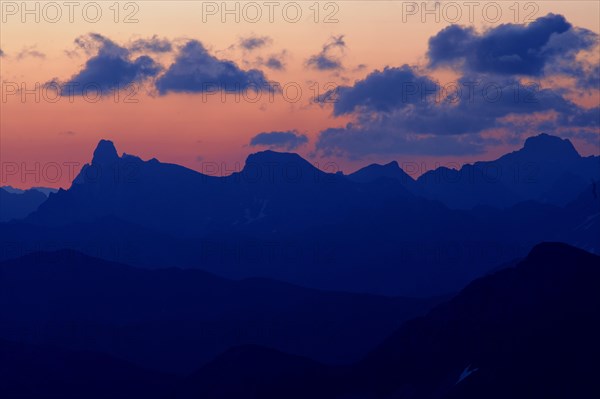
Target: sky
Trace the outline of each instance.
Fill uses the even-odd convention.
[[[74,2],[71,9],[62,2],[1,2],[0,49],[0,184],[24,188],[34,186],[69,187],[76,171],[89,161],[99,139],[112,139],[118,151],[181,165],[203,172],[225,175],[240,169],[249,153],[268,149],[295,152],[328,171],[350,172],[373,162],[386,163],[395,159],[415,176],[441,165],[457,166],[470,161],[492,159],[520,147],[526,137],[544,132],[570,139],[582,155],[600,154],[600,47],[600,3],[596,1],[486,2],[417,2],[385,1],[217,2],[152,0],[132,2]]]

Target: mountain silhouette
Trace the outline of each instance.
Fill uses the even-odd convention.
[[[594,397],[600,392],[596,381],[600,326],[597,309],[600,303],[597,287],[600,282],[600,257],[561,243],[544,243],[535,247],[526,258],[515,267],[506,268],[471,283],[454,298],[435,308],[427,315],[407,322],[360,362],[348,367],[328,367],[291,356],[274,355],[270,349],[241,349],[223,355],[191,377],[196,383],[186,381],[186,390],[177,397],[190,398],[200,392],[203,398],[321,398],[325,399],[360,398],[404,398],[408,399],[457,398],[473,398]],[[250,365],[259,370],[249,385]],[[227,375],[226,379],[209,377]]]
[[[384,199],[411,195],[400,186],[388,187],[374,195],[363,185],[351,182],[341,176],[322,172],[296,154],[266,151],[249,156],[243,169],[228,176],[209,176],[177,165],[161,163],[155,159],[144,161],[137,157],[126,154],[119,156],[112,142],[103,139],[97,146],[91,163],[84,166],[69,190],[61,190],[28,219],[31,224],[62,225],[72,222],[91,221],[108,215],[143,226],[175,234],[196,236],[215,231],[270,232],[286,230],[298,231],[318,220],[322,222],[341,220],[349,214],[349,210],[368,201],[379,203]]]
[[[437,183],[421,176],[415,184],[424,188],[418,193],[397,164],[368,167],[349,176],[322,171],[296,154],[265,151],[250,155],[241,170],[225,176],[203,174],[180,166],[118,153],[111,141],[100,141],[90,164],[84,166],[70,188],[52,195],[23,221],[2,224],[0,239],[9,244],[0,254],[0,261],[40,250],[73,249],[94,256],[142,267],[157,268],[172,266],[201,269],[228,278],[265,277],[317,289],[408,296],[435,296],[457,291],[470,281],[510,261],[525,256],[532,246],[543,241],[564,241],[595,252],[600,250],[600,240],[595,224],[599,199],[588,198],[589,206],[579,207],[576,199],[590,190],[594,180],[581,177],[594,174],[596,157],[579,157],[569,141],[542,134],[527,140],[524,148],[490,163],[490,170],[509,169],[533,160],[543,162],[542,179],[518,184],[502,180],[482,181],[483,177],[468,181]],[[476,177],[486,163],[477,163],[452,172],[459,177],[471,170]],[[565,205],[546,200],[553,192],[564,196]],[[464,209],[450,209],[465,198],[470,202]],[[565,190],[558,189],[566,178]],[[569,177],[576,172],[580,179]]]
[[[115,147],[112,141],[106,140],[102,139],[104,140],[100,140],[93,154],[92,165],[109,165],[113,164],[119,160],[119,156]]]
[[[563,244],[546,242],[535,247],[526,258],[514,268],[509,268],[471,283],[456,297],[449,302],[436,308],[425,317],[408,323],[360,364],[358,373],[369,373],[363,381],[382,396],[403,392],[415,392],[405,397],[515,398],[565,396],[583,397],[598,389],[591,384],[593,372],[590,367],[600,347],[596,338],[599,324],[597,315],[591,310],[600,305],[600,296],[594,287],[600,282],[599,257]],[[468,369],[478,369],[459,383],[461,376]]]
[[[297,385],[303,382],[327,377],[338,374],[334,372],[335,368],[321,364],[311,359],[287,354],[270,348],[248,345],[230,349],[188,377],[175,389],[172,399],[212,398],[251,398],[255,399],[272,397],[278,393],[285,392],[286,398],[297,398],[295,388],[302,388]]]
[[[467,209],[482,205],[488,205],[498,207],[507,207],[522,201],[530,200],[564,206],[575,199],[592,180],[600,180],[600,156],[581,157],[568,139],[564,139],[546,134],[527,138],[522,149],[502,156],[496,160],[464,165],[460,170],[450,169],[442,167],[421,175],[417,180],[430,198],[439,200],[452,208]]]
[[[379,179],[392,179],[399,182],[410,192],[415,195],[418,195],[422,194],[422,189],[413,178],[404,171],[395,160],[385,165],[373,164],[369,165],[352,173],[347,176],[350,180],[363,183],[367,183],[375,181]]]
[[[165,398],[176,384],[177,379],[173,376],[141,368],[124,361],[105,354],[81,351],[72,351],[50,346],[42,346],[13,342],[0,339],[0,387],[3,398],[42,399],[78,399],[82,398],[95,399],[124,399],[137,398],[154,399]]]
[[[11,220],[24,218],[33,212],[46,200],[47,196],[43,193],[36,189],[24,190],[8,190],[3,187],[0,190],[0,222],[10,221]]]
[[[179,373],[190,371],[233,345],[259,344],[333,363],[349,363],[363,355],[405,320],[423,314],[443,299],[392,298],[369,295],[318,291],[264,279],[228,280],[197,270],[166,269],[154,270],[139,269],[86,256],[76,252],[63,250],[55,252],[39,252],[0,264],[0,313],[0,326],[0,337],[13,341],[23,339],[33,344],[58,346],[70,349],[103,352],[148,368]]]
[[[36,186],[30,188],[30,190],[33,190],[41,192],[47,197],[52,193],[57,193],[58,189],[46,187]],[[12,187],[13,186],[2,186],[0,189],[3,189],[8,192],[12,194],[22,194],[29,190],[24,190]]]

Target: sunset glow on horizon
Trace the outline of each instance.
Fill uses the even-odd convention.
[[[72,179],[65,164],[79,168],[89,161],[99,139],[113,140],[119,152],[181,165],[206,173],[206,164],[222,166],[221,174],[228,174],[242,167],[248,154],[267,149],[295,152],[317,165],[332,163],[346,174],[371,163],[398,162],[417,166],[413,178],[440,165],[458,166],[478,160],[489,160],[521,147],[526,138],[543,132],[570,139],[582,155],[600,155],[600,124],[597,120],[600,91],[598,86],[600,3],[585,1],[551,1],[528,3],[499,2],[493,10],[485,2],[472,9],[461,3],[438,2],[439,11],[429,12],[418,3],[385,1],[280,2],[275,6],[252,2],[151,1],[94,3],[82,2],[73,10],[58,2],[2,2],[0,77],[2,82],[0,128],[1,184],[22,188],[40,186],[69,188]],[[518,34],[518,28],[538,31],[540,42],[522,43],[531,47],[538,70],[519,70],[517,56],[497,55],[509,68],[486,67],[484,57],[475,59],[493,35]],[[503,99],[486,98],[467,101],[469,83],[476,81],[479,87],[501,88]],[[436,54],[433,37],[450,41],[463,40],[464,53]],[[540,96],[529,111],[511,111],[534,84]],[[54,87],[64,88],[75,81],[93,88],[87,97],[80,93],[57,95]],[[258,134],[275,132],[296,141],[252,141]],[[462,86],[460,107],[447,102],[456,85]],[[244,80],[259,78],[273,86],[257,91]],[[461,106],[465,115],[475,116],[490,108],[487,117],[467,122],[462,114],[454,114]],[[436,95],[434,87],[416,84],[411,79],[438,84],[445,89]],[[368,98],[374,92],[389,104],[375,104]],[[40,171],[60,165],[60,176]],[[454,38],[449,27],[461,27]],[[403,78],[409,85],[393,86]]]

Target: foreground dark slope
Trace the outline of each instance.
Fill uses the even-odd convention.
[[[600,315],[597,311],[600,307],[600,257],[585,252],[563,244],[546,243],[536,246],[526,259],[513,268],[506,269],[472,283],[451,301],[438,307],[425,317],[408,323],[359,365],[355,373],[365,391],[374,392],[383,397],[394,397],[400,393],[413,398],[460,397],[478,398],[595,397],[600,391],[595,381],[598,370],[597,359],[600,354]],[[465,370],[476,370],[470,375],[465,377]]]
[[[303,398],[308,399],[312,396],[305,388],[310,385],[329,382],[331,378],[340,377],[345,369],[344,367],[333,367],[321,364],[313,360],[284,353],[269,348],[254,346],[243,346],[230,349],[182,381],[167,397],[171,399],[216,398],[244,398],[253,399],[278,397],[288,399]],[[324,392],[319,392],[318,397],[323,397]]]
[[[547,243],[536,246],[525,260],[512,267],[475,281],[449,302],[437,307],[425,317],[408,322],[361,362],[347,369],[327,367],[267,350],[240,348],[224,355],[198,372],[174,397],[181,398],[231,398],[364,399],[385,398],[424,399],[447,398],[497,399],[504,398],[592,398],[600,394],[597,376],[600,369],[597,362],[600,351],[600,291],[600,257],[562,244]]]
[[[163,397],[176,386],[176,377],[147,370],[115,358],[100,353],[70,351],[53,347],[46,347],[12,342],[0,339],[0,396],[4,399],[132,399],[157,399]]]
[[[150,270],[139,269],[90,257],[71,251],[60,251],[51,253],[37,253],[0,264],[0,337],[42,344],[50,343],[65,347],[105,352],[150,368],[167,371],[188,372],[233,345],[260,344],[334,363],[352,362],[364,355],[404,321],[425,313],[442,299],[407,299],[318,291],[269,280],[255,279],[240,281],[227,280],[201,271],[176,269]]]

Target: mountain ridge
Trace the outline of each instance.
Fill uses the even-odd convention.
[[[240,348],[233,352],[237,356],[245,356],[242,364],[255,363],[266,373],[249,384],[246,371],[227,361],[232,352],[222,355],[190,377],[185,390],[174,396],[179,399],[192,399],[200,394],[207,399],[274,399],[283,397],[297,399],[397,398],[410,399],[497,399],[506,398],[525,399],[535,397],[592,397],[600,391],[595,383],[596,356],[600,353],[600,344],[597,338],[600,322],[596,309],[600,304],[600,296],[596,288],[600,281],[599,257],[565,244],[547,242],[535,246],[526,257],[514,267],[506,268],[472,282],[453,298],[431,310],[427,315],[407,322],[359,362],[346,367],[324,367],[318,364],[308,365],[305,360],[279,354],[274,359],[269,349]],[[202,382],[217,370],[223,370],[228,377],[226,384],[215,379],[209,391]],[[277,362],[283,362],[280,369],[292,371],[278,374]],[[309,367],[299,375],[293,371],[302,367]]]

